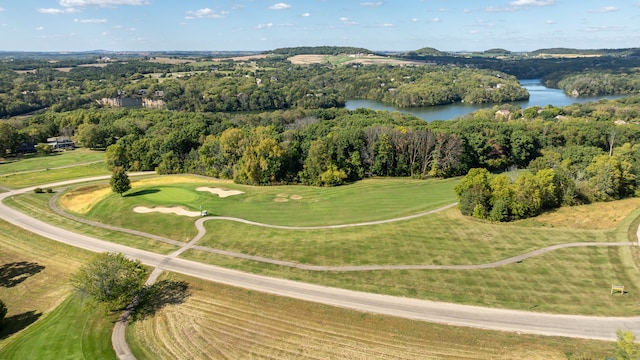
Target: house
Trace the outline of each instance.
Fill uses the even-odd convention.
[[[52,137],[47,139],[47,144],[51,146],[53,151],[71,150],[75,149],[75,143],[67,136],[60,136],[56,137]]]

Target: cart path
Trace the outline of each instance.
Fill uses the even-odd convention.
[[[204,217],[195,221],[197,235],[187,243],[143,232],[110,225],[88,220],[72,215],[57,207],[55,202],[59,193],[55,194],[48,203],[51,209],[60,215],[81,223],[110,230],[127,233],[179,246],[180,248],[169,256],[175,257],[190,249],[247,260],[311,271],[326,272],[344,272],[394,270],[472,270],[494,268],[515,263],[519,263],[525,260],[548,252],[566,248],[577,247],[631,246],[636,245],[636,242],[578,242],[552,245],[508,258],[488,263],[478,264],[452,265],[421,265],[417,264],[389,265],[332,266],[315,265],[305,264],[269,258],[202,246],[195,244],[206,234],[205,221],[231,221],[261,227],[291,230],[310,230],[333,229],[376,225],[418,218],[432,214],[454,207],[457,203],[450,204],[436,209],[404,217],[359,223],[321,226],[305,226],[301,227],[266,224],[239,218],[218,216]]]
[[[195,243],[205,232],[200,232],[192,240],[170,255],[164,255],[105,241],[59,228],[24,214],[5,205],[2,200],[10,196],[32,191],[35,187],[0,193],[0,218],[14,225],[44,237],[93,252],[120,252],[130,258],[139,260],[144,264],[155,268],[149,282],[163,270],[184,274],[219,283],[257,291],[361,311],[451,325],[544,335],[603,340],[610,341],[616,339],[616,331],[620,329],[640,333],[640,316],[624,317],[605,317],[540,313],[455,304],[361,292],[257,275],[187,260],[176,257],[190,247],[196,248]],[[117,356],[122,359],[134,359],[124,339],[124,323],[118,323],[112,337]],[[85,182],[109,179],[109,175],[66,181],[45,185],[53,188]],[[132,176],[154,174],[148,172],[128,174]],[[623,243],[604,243],[608,246],[618,246]],[[546,248],[537,250],[541,253],[551,250]]]

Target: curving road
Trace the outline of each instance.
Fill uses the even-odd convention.
[[[12,195],[32,191],[33,187],[0,194],[0,218],[34,233],[60,242],[95,252],[121,252],[130,258],[139,259],[142,263],[163,270],[179,273],[233,286],[351,309],[424,321],[453,325],[554,336],[595,339],[611,341],[615,339],[616,330],[621,329],[640,333],[640,317],[603,317],[568,315],[558,315],[479,307],[366,293],[261,276],[176,258],[177,254],[163,255],[108,242],[59,228],[30,217],[3,204],[1,200]],[[48,187],[56,187],[88,181],[108,179],[109,175],[45,185]]]

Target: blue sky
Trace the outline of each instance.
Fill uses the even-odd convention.
[[[373,50],[414,50],[425,46],[449,51],[503,48],[513,51],[526,51],[551,47],[590,48],[617,48],[640,47],[640,0],[356,0],[66,0],[0,0],[0,50],[34,51],[135,50],[266,50],[282,47],[333,45],[363,47]]]

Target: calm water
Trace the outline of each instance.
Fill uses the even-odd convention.
[[[456,104],[416,108],[399,108],[370,100],[348,100],[345,107],[350,110],[354,110],[358,108],[366,108],[377,110],[398,111],[412,114],[427,121],[452,119],[456,117],[465,115],[474,111],[486,108],[491,108],[496,104],[491,104],[469,105],[457,103]],[[522,109],[532,106],[542,106],[551,105],[559,107],[573,104],[574,103],[582,103],[604,99],[614,99],[622,96],[610,96],[573,98],[567,95],[561,90],[548,88],[542,85],[541,80],[520,80],[521,85],[529,91],[530,97],[528,101],[513,102],[514,105],[519,105]]]

